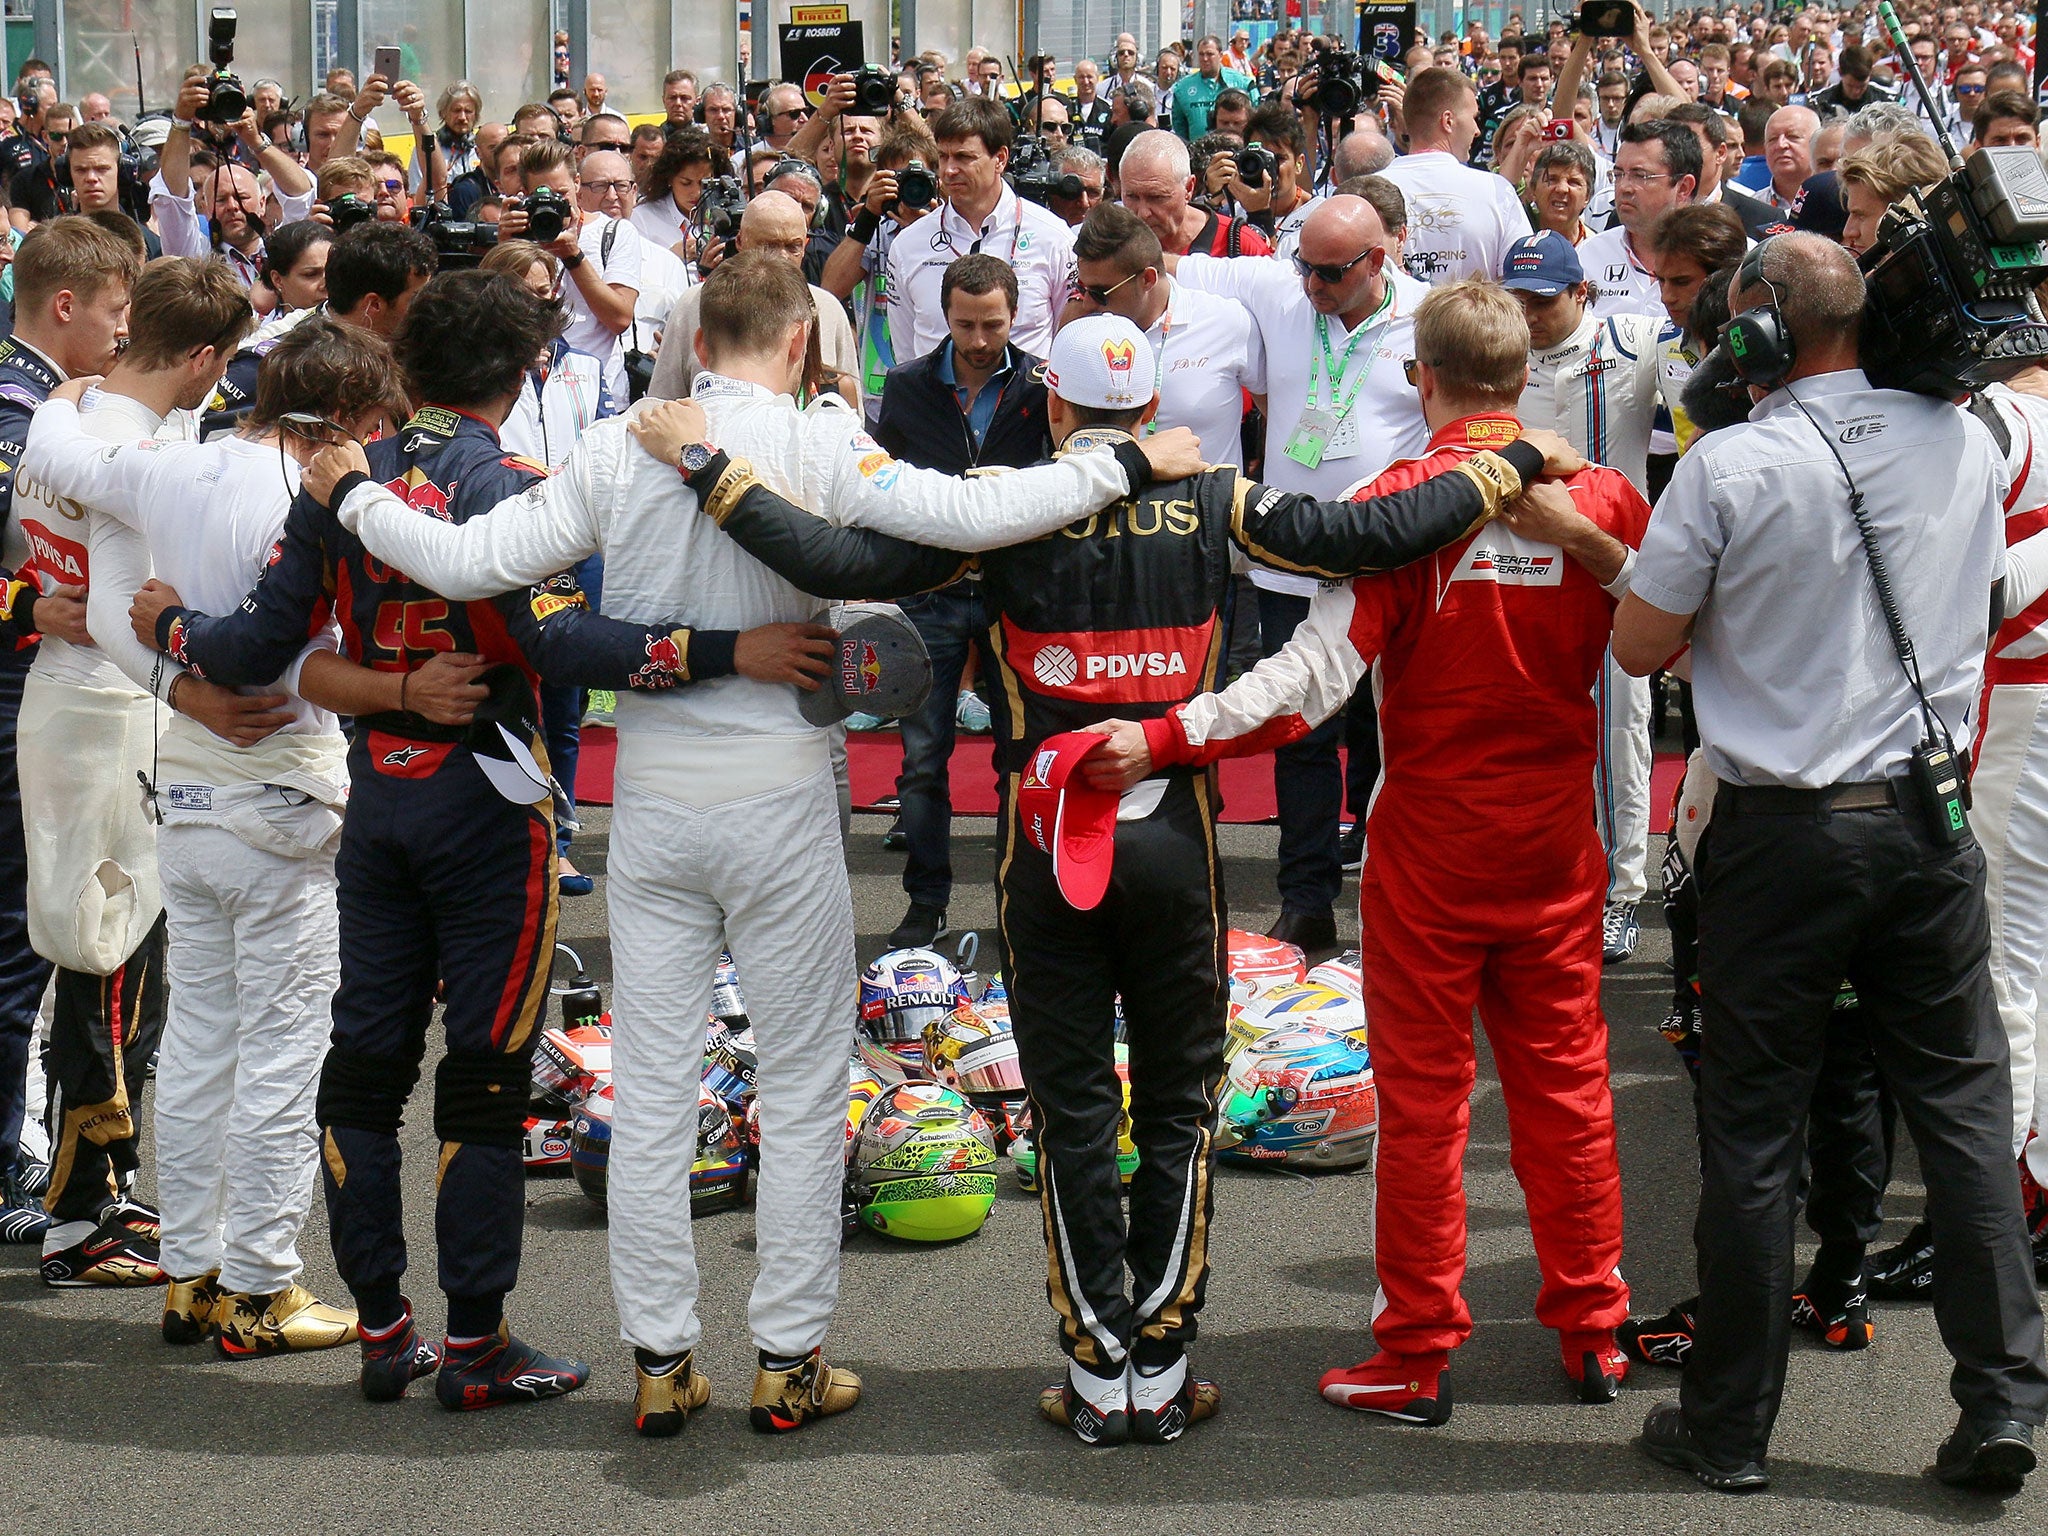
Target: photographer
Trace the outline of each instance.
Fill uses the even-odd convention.
[[[1057,315],[1066,298],[1071,266],[1072,232],[1054,213],[1019,198],[1004,178],[1015,133],[1006,110],[991,100],[969,97],[950,108],[931,125],[939,151],[938,173],[947,200],[936,216],[894,241],[889,258],[892,344],[899,360],[921,356],[935,349],[948,334],[938,294],[946,267],[958,256],[986,251],[1005,260],[1017,271],[1020,293],[1014,333],[1017,345],[1036,356],[1047,355]]]
[[[293,223],[311,215],[315,191],[313,181],[295,158],[260,136],[253,108],[226,125],[204,119],[214,94],[210,81],[204,75],[185,82],[174,109],[174,123],[160,154],[158,170],[150,185],[150,202],[165,255],[181,256],[221,255],[247,287],[255,285],[265,232],[263,215],[267,199],[264,184],[246,166],[224,160],[209,174],[209,212],[204,227],[194,204],[191,165],[194,136],[226,137],[239,144],[263,166],[280,207],[279,224]]]
[[[732,175],[731,161],[701,130],[685,129],[671,134],[642,184],[640,196],[628,217],[630,225],[648,242],[672,251],[688,264],[695,264],[703,231],[698,215],[706,181]]]
[[[833,76],[820,109],[792,137],[786,154],[819,167],[827,182],[828,228],[842,234],[853,217],[852,210],[863,201],[874,166],[873,154],[886,126],[895,115],[893,94],[886,106],[880,99],[861,100],[863,90],[875,98],[894,89],[891,83],[880,79],[864,80],[852,72]]]
[[[1858,365],[1865,285],[1848,251],[1817,236],[1790,233],[1754,249],[1731,288],[1741,371],[1759,405],[1750,420],[1704,437],[1680,462],[1647,533],[1612,639],[1617,662],[1644,677],[1690,640],[1699,735],[1719,788],[1696,858],[1703,1049],[1699,1117],[1703,1184],[1696,1233],[1702,1299],[1680,1403],[1661,1404],[1644,1422],[1644,1450],[1723,1492],[1763,1487],[1767,1445],[1783,1392],[1791,1318],[1793,1214],[1805,1118],[1837,989],[1847,975],[1888,1088],[1900,1103],[1919,1152],[1935,1246],[1934,1303],[1963,1416],[1933,1469],[1946,1482],[2011,1492],[2035,1465],[2031,1429],[2048,1411],[2048,1368],[2014,1161],[2007,1049],[1987,964],[1984,857],[1969,829],[1945,754],[1968,738],[2002,563],[2002,460],[1983,426],[1939,399],[1871,388]]]
[[[929,167],[937,163],[937,148],[919,119],[906,115],[890,130],[875,152],[876,169],[848,236],[827,261],[818,286],[850,305],[871,425],[878,412],[885,378],[896,360],[890,329],[888,259],[893,242],[902,230],[928,215],[936,205],[937,182]],[[910,181],[911,202],[903,196],[905,179]],[[1099,196],[1100,168],[1095,185]]]
[[[607,238],[616,221],[600,214],[587,214],[579,207],[579,188],[569,146],[543,140],[525,148],[518,164],[525,195],[506,208],[499,224],[499,238],[529,238],[549,248],[570,274],[562,295],[569,317],[563,336],[574,349],[606,359],[606,382],[616,399],[627,398],[627,381],[620,337],[632,327],[641,279],[642,242],[627,225],[616,237]]]

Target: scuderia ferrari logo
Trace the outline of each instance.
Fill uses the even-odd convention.
[[[1566,557],[1558,546],[1537,543],[1495,523],[1482,531],[1468,548],[1451,580],[1491,581],[1499,585],[1555,587],[1561,585]]]

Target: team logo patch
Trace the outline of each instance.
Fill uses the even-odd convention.
[[[873,644],[865,641],[849,641],[841,647],[840,665],[843,691],[851,695],[864,696],[873,692],[881,680],[882,665]]]
[[[1051,645],[1039,651],[1032,661],[1033,676],[1043,684],[1053,687],[1065,686],[1073,682],[1078,672],[1076,659],[1072,651],[1065,646]]]
[[[387,732],[371,731],[369,739],[369,753],[373,767],[384,776],[412,780],[427,779],[437,773],[453,748],[453,743],[423,743]]]
[[[1489,526],[1469,547],[1452,577],[1452,581],[1489,581],[1502,586],[1553,587],[1562,585],[1565,561],[1562,550],[1556,546],[1538,543],[1499,526]]]
[[[1026,671],[1043,692],[1060,697],[1098,702],[1178,702],[1193,693],[1212,642],[1214,618],[1192,627],[1047,635],[1031,633],[1004,619],[1005,650],[1019,670]]]
[[[1135,346],[1128,340],[1105,340],[1100,347],[1107,371],[1108,381],[1106,393],[1113,402],[1126,402],[1132,399],[1132,375],[1135,359]]]

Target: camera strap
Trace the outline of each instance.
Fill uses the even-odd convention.
[[[1850,513],[1855,522],[1891,643],[1918,704],[1923,722],[1923,738],[1910,757],[1910,772],[1927,817],[1927,825],[1938,841],[1954,846],[1969,836],[1967,785],[1952,738],[1927,697],[1914,648],[1897,605],[1885,558],[1865,507],[1864,498],[1833,439],[1788,384],[1784,391],[1821,438],[1842,472],[1848,488]]]

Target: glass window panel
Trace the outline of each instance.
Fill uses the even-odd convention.
[[[468,78],[477,86],[483,97],[483,120],[507,121],[521,103],[544,100],[549,90],[549,0],[470,0],[468,23],[470,37]],[[428,85],[429,98],[438,97],[439,89],[453,78],[452,74]]]
[[[311,33],[311,9],[302,1],[272,0],[263,4],[244,3],[238,6],[235,72],[248,87],[259,77],[279,80],[286,96],[303,102],[317,83],[312,72]]]
[[[651,0],[590,0],[588,7],[588,62],[579,59],[571,87],[581,91],[584,71],[593,69],[605,77],[608,89],[607,108],[632,113],[661,112],[660,81],[671,67],[669,5]]]
[[[134,46],[139,41],[147,107],[169,109],[187,64],[204,60],[203,45],[195,28],[195,7],[176,3],[137,4],[132,0],[66,0],[63,14],[61,74],[67,99],[75,102],[83,93],[100,92],[109,96],[117,116],[132,123],[138,112]]]
[[[359,83],[371,72],[376,47],[396,45],[401,49],[402,76],[422,85],[431,99],[441,86],[462,75],[464,69],[463,0],[361,0],[359,15],[359,60],[355,63]],[[398,122],[398,113],[380,114],[380,121]],[[491,0],[475,0],[482,7]]]

